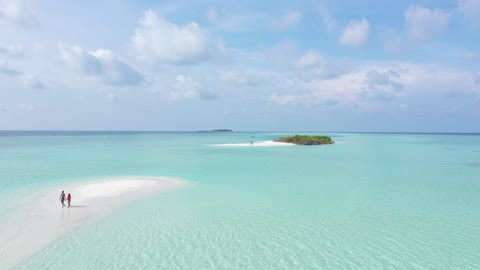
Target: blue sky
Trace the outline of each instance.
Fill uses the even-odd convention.
[[[217,1],[213,0],[167,1],[40,1],[0,0],[0,129],[125,130],[193,130],[217,128],[230,128],[238,130],[351,131],[399,131],[480,132],[480,0],[348,1]]]

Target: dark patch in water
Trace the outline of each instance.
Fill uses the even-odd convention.
[[[464,164],[468,165],[466,166],[472,167],[476,167],[480,168],[480,162],[469,162]]]

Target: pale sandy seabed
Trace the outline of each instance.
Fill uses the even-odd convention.
[[[178,179],[167,177],[143,176],[132,176],[130,177],[109,177],[86,182],[61,186],[31,195],[18,206],[17,210],[11,218],[0,226],[0,269],[8,268],[43,249],[61,235],[77,228],[81,225],[110,212],[119,206],[143,196],[166,190],[174,189],[186,184],[186,182]],[[66,194],[71,193],[72,197],[71,208],[62,207],[58,197],[63,189]]]

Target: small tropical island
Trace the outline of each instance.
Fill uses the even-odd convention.
[[[276,142],[280,142],[291,143],[299,145],[316,145],[329,144],[333,144],[334,142],[330,137],[326,136],[319,136],[299,135],[293,135],[295,136],[284,137],[275,139],[274,141]]]

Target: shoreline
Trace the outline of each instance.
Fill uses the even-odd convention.
[[[218,144],[213,144],[209,146],[226,147],[274,147],[281,146],[279,147],[288,146],[292,146],[296,145],[292,143],[278,142],[271,140],[273,141],[263,141],[255,142],[254,140],[253,144],[249,143],[238,143]]]
[[[177,178],[149,176],[129,176],[127,177],[107,177],[70,184],[63,187],[50,188],[37,192],[24,202],[20,204],[17,211],[13,217],[0,232],[0,240],[3,244],[0,248],[0,268],[11,268],[23,260],[39,252],[61,236],[95,220],[106,215],[119,207],[142,197],[184,186],[186,182]],[[58,199],[62,190],[73,195],[70,209],[65,201],[64,209]]]

